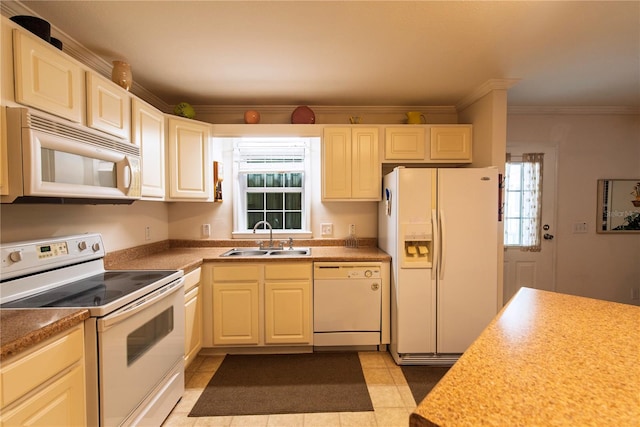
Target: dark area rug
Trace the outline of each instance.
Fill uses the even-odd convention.
[[[417,404],[421,402],[433,388],[447,372],[450,368],[449,367],[431,366],[411,366],[402,365],[401,369],[406,380],[411,390],[413,396]]]
[[[189,414],[189,417],[236,415],[256,415],[290,413],[343,412],[373,411],[372,403],[370,399],[357,353],[346,352],[334,353],[321,353],[274,355],[227,355]]]

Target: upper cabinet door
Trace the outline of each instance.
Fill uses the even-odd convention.
[[[211,125],[193,120],[174,117],[169,117],[168,122],[169,197],[174,199],[207,200],[212,199],[212,164],[210,160],[210,149],[209,145]]]
[[[379,149],[378,128],[360,127],[324,128],[322,147],[322,200],[329,201],[333,200],[350,201],[375,201],[380,200],[381,174],[381,165],[379,155]]]
[[[343,199],[347,199],[351,197],[352,152],[351,143],[351,128],[325,128],[322,143],[322,200]]]
[[[141,172],[142,170],[141,194],[143,198],[152,198],[156,200],[163,200],[165,196],[165,144],[164,121],[164,114],[160,111],[148,104],[136,98],[133,98],[132,107],[132,142],[140,146],[141,152]]]
[[[92,128],[105,132],[123,139],[130,140],[131,136],[131,96],[129,92],[107,79],[93,72],[86,72],[87,92],[87,125]]]
[[[15,98],[18,103],[34,107],[78,123],[83,123],[84,95],[84,84],[82,68],[61,52],[45,42],[18,29],[14,29]]]
[[[386,127],[385,134],[384,159],[390,161],[425,161],[426,131],[425,126],[417,125],[409,125],[402,127]]]
[[[430,130],[430,158],[434,161],[451,161],[472,162],[472,125],[433,125]]]
[[[352,191],[351,195],[352,199],[367,200],[380,200],[381,196],[381,167],[379,155],[379,149],[378,128],[354,128],[352,132]]]

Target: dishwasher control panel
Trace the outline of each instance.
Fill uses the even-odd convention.
[[[333,279],[381,279],[381,267],[379,263],[362,264],[360,263],[325,263],[314,263],[314,280]]]

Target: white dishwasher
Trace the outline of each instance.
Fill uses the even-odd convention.
[[[350,262],[315,262],[314,270],[314,346],[368,346],[381,344],[381,326],[382,282],[381,264],[369,262],[362,263]]]

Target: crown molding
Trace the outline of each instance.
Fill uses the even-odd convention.
[[[404,114],[407,111],[420,111],[426,114],[457,114],[456,106],[336,106],[308,105],[315,113],[328,114],[352,114],[356,111],[360,114],[367,114],[367,115],[400,113]],[[242,113],[248,110],[257,110],[263,113],[290,113],[300,105],[193,105],[194,109],[199,113],[208,114],[229,114]]]
[[[495,90],[506,90],[512,87],[520,81],[520,79],[490,79],[477,88],[461,100],[455,105],[457,111],[461,111],[491,92]]]
[[[640,107],[614,106],[509,106],[506,112],[510,115],[640,115]]]

